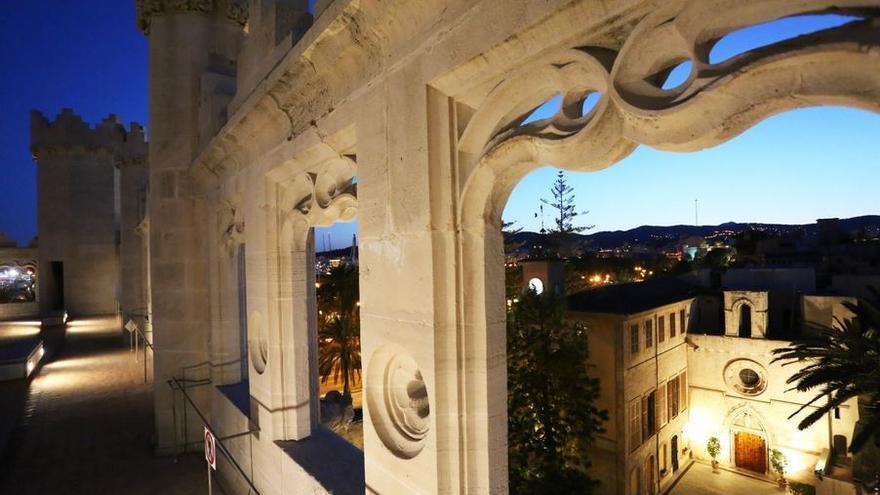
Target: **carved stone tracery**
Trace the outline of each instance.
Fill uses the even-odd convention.
[[[492,90],[459,137],[463,176],[472,179],[482,163],[503,176],[510,171],[498,169],[529,161],[535,165],[517,170],[513,182],[529,171],[547,163],[571,170],[595,171],[616,163],[640,144],[672,151],[695,151],[727,141],[768,116],[795,108],[825,104],[841,104],[880,112],[880,31],[877,6],[864,0],[830,4],[826,1],[744,3],[734,7],[717,0],[702,2],[670,2],[638,22],[618,51],[589,47],[553,52],[521,68]],[[849,14],[862,20],[750,50],[715,64],[709,62],[709,52],[719,39],[742,28],[788,16],[819,13]],[[523,120],[538,105],[554,94],[563,96],[562,109],[553,117],[522,125]],[[688,79],[676,88],[664,89],[659,84],[674,66],[688,59],[694,65]],[[602,95],[594,110],[581,117],[580,104],[591,91]]]
[[[329,226],[337,222],[348,222],[354,220],[357,212],[357,185],[354,181],[356,165],[352,159],[345,157],[338,157],[323,162],[312,171],[299,174],[281,184],[282,197],[280,203],[281,211],[288,215],[295,215],[312,227],[319,226]]]
[[[229,256],[234,256],[239,244],[244,243],[244,228],[245,226],[242,209],[238,206],[239,202],[228,200],[223,202],[221,209],[221,225],[220,242],[222,247]]]

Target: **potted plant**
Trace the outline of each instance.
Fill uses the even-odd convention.
[[[773,469],[778,475],[777,481],[780,487],[780,488],[784,488],[788,482],[785,478],[785,474],[788,463],[786,456],[778,449],[771,449],[770,462]]]
[[[712,459],[712,466],[713,472],[718,473],[718,465],[717,456],[719,455],[721,448],[720,440],[715,436],[709,438],[707,445],[707,451]]]

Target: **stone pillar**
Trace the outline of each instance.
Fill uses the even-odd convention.
[[[235,0],[223,2],[182,2],[138,0],[138,24],[149,37],[149,117],[152,128],[149,149],[150,175],[150,227],[151,277],[155,355],[154,401],[158,451],[167,453],[174,449],[175,433],[173,429],[172,394],[167,382],[172,377],[182,377],[183,368],[207,362],[210,326],[207,231],[212,210],[195,191],[189,168],[200,148],[199,103],[202,75],[207,72],[222,72],[233,66],[243,23],[242,2]],[[186,441],[197,441],[202,434],[195,421],[188,429],[190,436]],[[183,441],[180,420],[176,439]]]
[[[358,183],[360,254],[361,334],[364,389],[364,449],[367,486],[376,493],[439,493],[439,483],[456,483],[451,479],[441,479],[441,464],[447,454],[440,448],[458,448],[443,441],[455,432],[438,431],[437,349],[435,345],[437,308],[443,311],[455,302],[435,297],[435,265],[453,261],[440,250],[434,251],[435,240],[449,239],[451,224],[432,227],[431,174],[428,157],[428,111],[424,84],[417,70],[407,69],[391,75],[385,84],[365,99],[358,123]]]
[[[147,152],[143,129],[139,126],[133,126],[131,134],[134,139],[129,139],[130,143],[122,152],[116,164],[119,171],[120,225],[120,304],[123,317],[133,319],[144,330],[146,321],[144,316],[148,311],[145,293],[145,257],[144,240],[138,229],[146,215],[149,172],[146,160]]]

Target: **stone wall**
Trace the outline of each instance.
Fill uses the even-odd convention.
[[[772,350],[791,344],[785,341],[718,336],[690,335],[694,346],[688,349],[691,401],[689,434],[694,453],[699,458],[708,460],[706,445],[709,436],[717,436],[722,442],[722,451],[718,461],[732,466],[734,462],[732,433],[738,420],[746,421],[749,430],[765,437],[768,449],[781,449],[789,459],[791,473],[796,476],[811,476],[813,466],[833,435],[840,434],[851,440],[854,426],[858,416],[856,399],[849,401],[840,407],[840,416],[818,422],[806,430],[800,431],[797,426],[802,415],[792,419],[787,417],[812,398],[814,394],[791,391],[786,381],[798,368],[772,362]],[[760,381],[753,387],[745,387],[738,373],[747,368],[756,372]]]
[[[80,316],[115,313],[120,297],[120,271],[121,197],[118,192],[121,175],[116,163],[135,159],[145,161],[145,147],[143,129],[134,122],[129,131],[112,115],[93,128],[69,109],[65,109],[51,122],[38,112],[33,112],[31,118],[31,148],[37,164],[39,253],[40,271],[40,313],[64,309],[72,316]],[[55,280],[54,275],[62,273],[58,266],[63,266],[63,280]],[[58,298],[63,285],[63,304]]]

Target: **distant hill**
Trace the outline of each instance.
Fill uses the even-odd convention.
[[[591,250],[610,249],[627,245],[640,245],[652,247],[660,247],[688,236],[711,237],[721,237],[732,236],[748,230],[766,231],[774,235],[786,235],[801,232],[806,239],[816,238],[817,230],[817,223],[797,225],[783,224],[726,222],[719,225],[704,225],[642,226],[627,230],[606,231],[589,234],[572,234],[569,242],[578,250],[587,249]],[[875,233],[880,231],[880,215],[868,215],[838,220],[843,232],[851,234],[864,230]],[[514,236],[514,241],[523,245],[518,252],[527,252],[531,247],[541,242],[541,234],[523,231]]]

